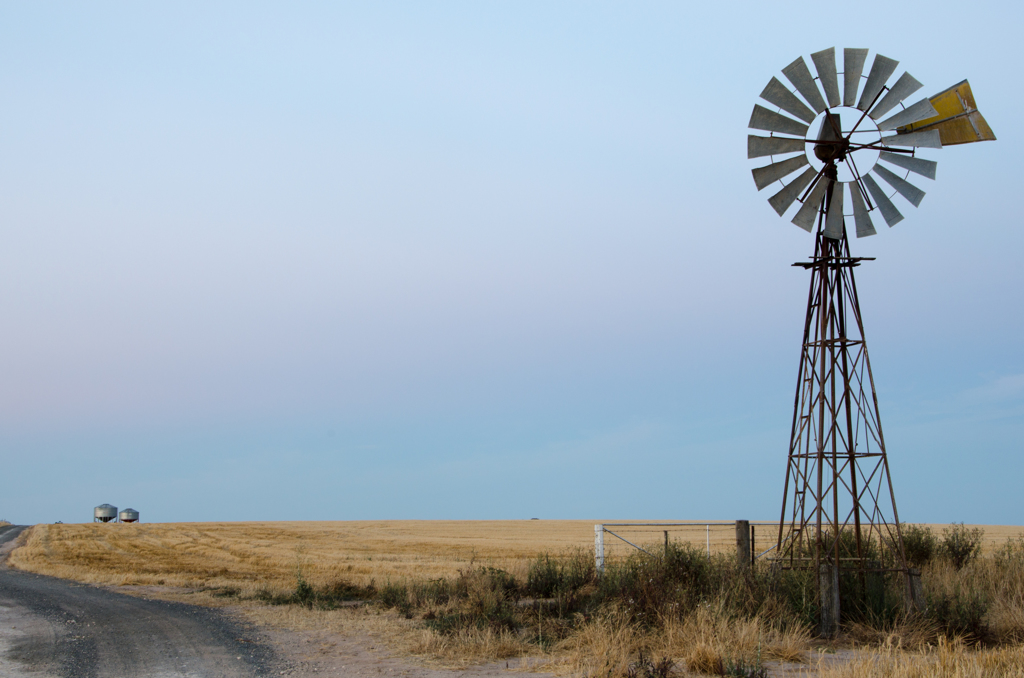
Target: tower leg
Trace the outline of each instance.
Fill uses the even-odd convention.
[[[834,638],[838,633],[839,629],[840,613],[839,568],[829,561],[821,561],[818,572],[818,579],[820,614],[818,633],[822,638]]]

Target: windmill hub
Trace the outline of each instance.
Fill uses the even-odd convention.
[[[880,156],[877,145],[883,136],[873,120],[858,109],[851,107],[837,106],[819,113],[809,126],[805,137],[806,149],[805,154],[811,167],[817,172],[822,170],[823,166],[831,164],[838,167],[838,173],[832,179],[844,183],[852,182],[858,174],[872,171]]]
[[[841,139],[831,143],[819,143],[814,146],[814,155],[821,161],[825,163],[836,163],[844,161],[849,150],[849,142]]]

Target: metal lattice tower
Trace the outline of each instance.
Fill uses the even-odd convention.
[[[798,264],[811,272],[779,534],[777,558],[784,566],[820,568],[823,562],[839,564],[839,569],[903,571],[907,569],[897,512],[853,270],[865,259],[851,257],[845,231],[840,239],[831,239],[820,226],[812,261]],[[852,535],[841,551],[840,540],[845,534]],[[822,223],[828,210],[822,209]]]

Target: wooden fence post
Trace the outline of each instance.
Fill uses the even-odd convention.
[[[915,568],[910,568],[907,573],[907,595],[906,606],[907,610],[914,612],[926,612],[926,606],[920,570]]]
[[[748,520],[737,520],[735,523],[737,555],[737,561],[741,567],[749,567],[751,563],[751,551],[750,526]]]

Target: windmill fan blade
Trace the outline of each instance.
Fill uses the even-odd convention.
[[[826,108],[824,100],[805,62],[801,56],[781,71],[796,88],[815,112],[820,113]]]
[[[872,170],[881,177],[901,194],[905,198],[917,208],[925,196],[925,192],[905,180],[884,167],[880,165],[876,165]]]
[[[882,138],[881,143],[886,146],[895,147],[913,147],[942,148],[942,144],[939,131],[935,129],[918,132],[914,132],[903,134],[899,134]]]
[[[849,107],[855,106],[858,91],[865,61],[868,53],[868,49],[853,48],[844,48],[844,86],[843,105]]]
[[[809,232],[813,230],[815,221],[819,213],[820,206],[829,181],[822,176],[814,187],[792,220],[794,224]]]
[[[890,163],[909,170],[930,179],[935,180],[937,164],[936,162],[900,154],[896,154],[883,151],[879,156],[880,160]]]
[[[752,135],[748,135],[748,159],[773,155],[777,155],[795,152],[803,152],[805,149],[805,141],[802,139],[797,139],[785,137],[763,137]]]
[[[836,240],[842,239],[844,226],[843,203],[843,199],[844,187],[842,183],[834,182],[834,186],[826,217],[824,235],[829,238]]]
[[[884,192],[873,179],[870,175],[863,175],[862,180],[867,187],[887,224],[891,227],[903,220],[903,216],[892,203]]]
[[[808,123],[814,121],[815,113],[808,107],[776,78],[772,77],[769,83],[761,93],[760,97]]]
[[[790,134],[804,137],[809,126],[755,104],[748,127],[777,133]]]
[[[812,54],[811,57],[818,74],[819,81],[825,91],[829,107],[837,107],[841,105],[840,101],[835,56],[835,47]]]
[[[906,71],[883,97],[869,114],[872,119],[876,120],[887,113],[904,100],[924,86]]]
[[[877,124],[880,130],[889,130],[898,128],[936,116],[937,112],[929,99],[923,99]]]
[[[801,155],[752,170],[753,177],[758,190],[761,190],[775,181],[779,180],[795,171],[801,167],[809,164],[805,153]]]
[[[817,173],[813,168],[809,168],[768,200],[768,201],[778,214],[781,217],[792,204],[813,180]]]
[[[861,189],[857,183],[850,184],[856,232],[858,238],[877,234],[871,220],[863,197],[861,193]]]
[[[876,54],[857,108],[863,111],[867,111],[874,101],[897,66],[899,62],[879,54]]]

